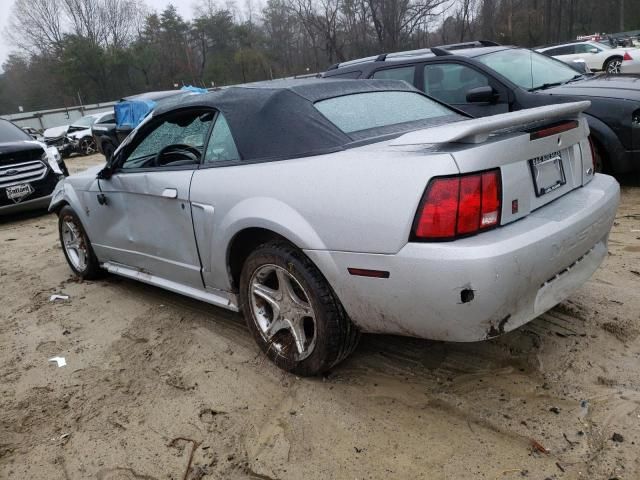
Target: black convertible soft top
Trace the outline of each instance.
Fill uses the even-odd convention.
[[[393,80],[300,79],[296,80],[279,80],[229,87],[205,94],[170,99],[154,111],[154,116],[185,108],[213,108],[221,112],[228,122],[238,150],[243,160],[257,160],[280,159],[316,155],[340,150],[355,140],[342,132],[313,106],[313,102],[345,95],[379,91],[409,91],[420,92],[405,82]]]

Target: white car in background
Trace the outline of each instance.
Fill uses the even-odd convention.
[[[67,156],[72,153],[79,153],[83,155],[89,155],[96,152],[96,145],[91,128],[95,124],[112,123],[114,120],[114,113],[112,109],[111,111],[102,112],[88,115],[82,117],[70,125],[66,125],[50,128],[44,131],[44,138],[46,143],[51,146],[57,146],[63,156]],[[72,142],[68,144],[68,139]]]
[[[589,69],[596,71],[604,71],[608,73],[621,73],[621,67],[625,53],[628,52],[632,57],[634,54],[640,59],[640,49],[632,49],[614,48],[606,44],[595,41],[578,41],[546,47],[537,48],[536,51],[555,58],[564,62],[569,63],[576,60],[584,60]]]
[[[631,49],[625,51],[622,64],[621,63],[620,73],[631,74],[640,74],[640,49]]]

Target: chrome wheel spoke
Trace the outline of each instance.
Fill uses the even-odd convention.
[[[281,294],[276,290],[270,288],[262,284],[254,282],[253,287],[253,293],[269,303],[269,304],[273,309],[277,309],[279,313],[280,308],[279,301],[281,298]],[[274,310],[274,317],[278,316]]]
[[[295,342],[297,350],[300,355],[304,353],[305,349],[306,341],[306,334],[304,329],[303,320],[304,319],[300,318],[289,322],[290,330]]]
[[[278,270],[277,272],[279,284],[279,289],[290,303],[290,309],[302,315],[309,315],[310,309],[311,311],[309,304],[304,300],[300,298],[294,289],[292,283],[293,277],[291,276],[283,270]]]
[[[264,332],[269,340],[273,338],[274,335],[284,329],[290,329],[290,325],[286,322],[279,318],[277,318],[271,322],[265,330]]]

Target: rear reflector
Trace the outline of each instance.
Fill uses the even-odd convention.
[[[633,60],[633,57],[627,52],[626,51],[623,57],[624,62],[625,61],[629,61]]]
[[[449,240],[462,236],[467,236],[499,225],[501,205],[501,180],[499,168],[485,172],[461,175],[453,177],[445,177],[435,178],[431,180],[424,194],[414,222],[412,240]]]
[[[368,269],[354,268],[348,267],[348,271],[351,275],[358,276],[370,277],[375,278],[390,278],[390,272],[386,271],[372,270]]]
[[[547,137],[568,131],[576,128],[580,125],[578,121],[567,121],[554,125],[530,132],[530,140],[535,140]]]

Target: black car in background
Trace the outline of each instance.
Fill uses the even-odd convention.
[[[475,117],[480,117],[545,105],[583,100],[591,100],[591,106],[586,112],[591,132],[591,137],[597,169],[618,174],[640,170],[640,76],[626,75],[582,75],[560,61],[527,49],[499,45],[492,42],[480,41],[419,50],[386,54],[336,64],[320,75],[329,78],[376,78],[405,80],[427,94]]]
[[[58,181],[64,176],[68,175],[67,169],[58,151],[53,147],[48,147],[43,143],[34,140],[31,136],[9,121],[0,119],[0,216],[32,209],[45,208],[49,206],[51,195]]]
[[[92,127],[92,133],[97,150],[101,153],[109,160],[118,146],[129,134],[137,124],[152,108],[178,96],[190,94],[190,92],[179,90],[170,90],[168,91],[158,91],[145,93],[122,98],[118,102],[114,108],[115,114],[113,120],[107,123],[94,124]],[[124,119],[119,117],[118,112],[123,112],[122,106],[131,107],[127,113],[134,113],[133,118]]]

